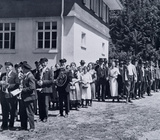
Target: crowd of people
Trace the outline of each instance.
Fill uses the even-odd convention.
[[[132,103],[132,100],[138,99],[145,98],[144,95],[152,96],[151,91],[158,92],[160,85],[160,69],[157,62],[147,61],[140,59],[133,59],[132,57],[128,57],[124,60],[113,59],[108,63],[107,58],[99,58],[95,63],[89,62],[91,63],[86,64],[84,60],[80,60],[80,64],[78,67],[73,61],[70,65],[66,65],[67,61],[66,59],[60,59],[58,64],[54,67],[48,68],[48,58],[42,58],[38,61],[34,62],[36,67],[34,70],[26,61],[18,63],[14,65],[10,62],[4,62],[5,71],[6,72],[2,73],[3,65],[0,65],[0,99],[2,111],[2,120],[1,131],[10,129],[14,129],[15,118],[19,115],[20,117],[21,130],[28,130],[28,121],[30,126],[29,131],[34,131],[35,127],[34,118],[34,114],[39,115],[39,121],[47,122],[48,116],[48,109],[54,107],[54,104],[59,110],[59,117],[63,116],[67,118],[71,109],[79,110],[81,108],[87,108],[92,105],[92,100],[104,101],[111,98],[114,103],[115,99],[119,102],[120,100],[124,100],[128,103]]]

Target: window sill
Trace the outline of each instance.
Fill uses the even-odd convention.
[[[81,46],[82,51],[83,50],[86,50],[87,49],[86,46]]]
[[[54,50],[50,49],[52,50],[48,49],[37,49],[32,52],[36,54],[39,53],[41,54],[42,53],[58,53],[58,50]]]
[[[0,54],[15,54],[16,52],[15,48],[14,50],[6,49],[0,49]]]

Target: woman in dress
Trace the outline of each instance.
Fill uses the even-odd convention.
[[[81,82],[82,96],[82,107],[84,107],[84,101],[86,101],[85,107],[89,106],[88,105],[90,99],[91,101],[91,87],[90,83],[92,82],[92,78],[90,73],[89,73],[87,68],[86,65],[83,69],[83,75],[81,77]]]
[[[113,99],[113,103],[114,101],[114,100],[116,97],[118,102],[119,102],[118,89],[118,84],[117,80],[118,74],[120,74],[119,70],[116,66],[114,61],[113,60],[111,68],[109,70],[109,74],[110,88],[111,96]]]
[[[76,109],[77,110],[78,110],[79,104],[80,100],[81,102],[81,97],[79,83],[80,79],[78,75],[78,71],[75,63],[73,61],[70,65],[70,69],[72,76],[72,81],[69,83],[71,84],[70,89],[70,97],[71,109],[73,105]]]
[[[92,80],[91,84],[90,82],[91,86],[91,95],[90,106],[92,106],[92,100],[95,99],[95,83],[97,79],[97,75],[95,70],[93,66],[93,63],[89,63],[88,66],[88,72],[91,74]]]

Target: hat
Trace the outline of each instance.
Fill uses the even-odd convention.
[[[5,62],[4,65],[7,66],[12,66],[13,68],[13,64],[10,62]]]
[[[65,59],[60,59],[59,62],[62,63],[66,63],[68,61]]]
[[[22,64],[23,68],[30,70],[33,68],[27,63],[24,63]]]
[[[105,61],[104,60],[103,58],[99,58],[99,61],[100,63]]]
[[[39,62],[37,61],[35,61],[35,65],[38,65]]]
[[[43,64],[41,63],[48,62],[48,59],[46,58],[41,58],[39,62],[39,63]]]
[[[0,64],[0,69],[4,66]]]
[[[16,68],[22,67],[21,66],[22,64],[21,63],[17,63],[13,66]]]
[[[81,59],[80,64],[85,64],[85,62],[86,61],[82,60]]]

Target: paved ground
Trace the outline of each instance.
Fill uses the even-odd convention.
[[[160,93],[153,93],[152,97],[145,96],[146,98],[134,101],[133,104],[127,104],[123,102],[119,103],[114,103],[110,101],[102,102],[94,102],[92,107],[86,108],[81,108],[80,111],[71,111],[71,112],[68,118],[57,118],[58,111],[50,111],[49,114],[50,114],[49,118],[48,123],[36,122],[36,132],[31,133],[24,131],[10,131],[8,130],[0,133],[0,140],[46,140],[44,139],[51,140],[160,140]],[[20,126],[19,122],[16,122],[15,126]]]

